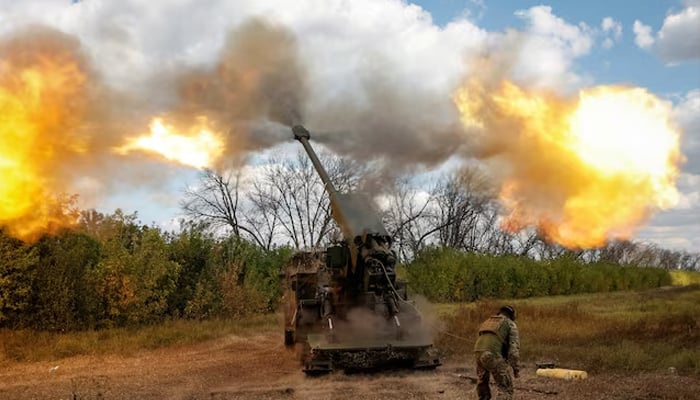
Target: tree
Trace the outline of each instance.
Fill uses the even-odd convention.
[[[168,314],[176,316],[183,316],[186,308],[193,299],[198,285],[212,265],[212,256],[216,245],[216,241],[203,224],[199,223],[182,221],[180,233],[170,235],[168,240],[169,254],[169,259],[181,266],[181,270],[178,276],[175,289],[171,293],[168,301],[169,307]]]
[[[181,207],[187,216],[197,221],[201,221],[209,225],[214,229],[223,227],[228,228],[235,237],[240,238],[244,237],[254,241],[258,245],[264,248],[266,243],[265,239],[260,237],[256,229],[246,225],[247,220],[239,218],[242,213],[241,206],[240,188],[241,176],[239,171],[230,170],[222,174],[210,169],[204,169],[200,176],[199,185],[186,188],[184,199],[181,203]]]
[[[426,231],[430,229],[427,219],[431,205],[434,200],[430,193],[417,190],[410,182],[408,176],[401,176],[395,180],[391,189],[386,196],[386,207],[383,214],[384,223],[390,235],[394,240],[394,246],[401,260],[411,260],[421,249],[426,237]]]
[[[293,160],[287,160],[277,159],[263,170],[261,179],[255,186],[252,195],[253,199],[260,199],[265,195],[266,201],[255,203],[262,206],[255,211],[262,215],[273,215],[275,220],[279,222],[281,235],[292,243],[295,248],[305,248],[318,246],[331,229],[331,210],[328,196],[321,181],[308,158],[304,155],[297,153],[297,158]],[[328,165],[327,159],[323,162]]]
[[[97,317],[102,311],[102,305],[97,292],[89,279],[101,256],[99,243],[93,238],[85,234],[72,230],[65,230],[54,236],[46,236],[34,245],[39,257],[36,273],[33,282],[31,306],[27,315],[29,325],[37,329],[57,331],[67,331],[96,327]]]
[[[307,155],[299,152],[295,159],[272,158],[268,164],[258,169],[259,173],[253,176],[242,177],[240,173],[234,171],[220,174],[212,170],[203,171],[199,184],[187,189],[181,207],[189,218],[205,223],[214,228],[227,227],[235,237],[250,240],[263,249],[270,250],[277,244],[286,240],[296,248],[314,247],[321,245],[331,232],[337,231],[332,219],[329,198],[319,177]],[[338,191],[354,190],[358,187],[365,170],[357,163],[320,152],[321,161]],[[249,179],[251,183],[244,192],[241,187],[243,179]]]
[[[34,249],[18,240],[9,236],[0,228],[0,326],[16,327],[20,324],[22,316],[31,303],[32,281],[35,274],[35,268],[38,261],[38,257]]]
[[[96,239],[103,244],[110,241],[117,241],[126,249],[132,250],[135,244],[139,239],[142,227],[139,226],[138,216],[136,212],[131,214],[126,214],[120,209],[116,209],[114,213],[108,215],[100,213],[94,210],[88,210],[81,212],[79,222],[78,228],[90,236]]]
[[[487,177],[483,171],[475,167],[466,166],[453,173],[439,183],[434,190],[434,196],[436,200],[436,211],[434,215],[432,224],[438,235],[438,243],[443,246],[470,251],[478,251],[486,236],[488,227],[480,224],[488,210],[488,208],[494,197]]]
[[[92,280],[105,305],[105,313],[102,319],[102,325],[123,325],[153,322],[164,318],[168,307],[167,301],[176,287],[177,279],[180,269],[180,265],[169,259],[168,247],[159,229],[142,227],[128,248],[119,240],[112,239],[103,243],[104,256],[95,269]]]

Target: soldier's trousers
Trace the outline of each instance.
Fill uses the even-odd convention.
[[[487,400],[491,399],[491,393],[489,384],[490,376],[492,374],[498,390],[497,400],[513,400],[513,382],[508,365],[504,358],[499,354],[495,354],[489,351],[475,352],[477,375],[477,386],[476,388],[479,400]]]

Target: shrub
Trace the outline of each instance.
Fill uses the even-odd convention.
[[[651,288],[669,284],[671,280],[668,271],[657,268],[645,268],[602,263],[584,264],[567,257],[543,261],[534,260],[526,257],[485,255],[461,252],[446,248],[431,248],[419,254],[413,262],[406,266],[406,273],[412,288],[432,301],[443,302],[466,302],[484,298],[523,298],[535,296],[557,295]]]

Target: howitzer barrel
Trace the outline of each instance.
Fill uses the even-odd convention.
[[[301,143],[312,162],[322,181],[329,195],[332,208],[332,213],[333,217],[341,228],[346,240],[351,242],[358,236],[365,234],[372,234],[389,237],[379,217],[371,208],[368,200],[357,194],[351,193],[339,193],[333,184],[327,172],[321,163],[309,142],[310,134],[308,130],[299,124],[291,128],[295,139]]]
[[[299,141],[303,146],[310,159],[331,197],[331,202],[336,202],[333,198],[336,194],[336,190],[328,174],[315,153],[308,140],[310,139],[310,134],[307,129],[300,125],[295,125],[292,129],[295,139]]]

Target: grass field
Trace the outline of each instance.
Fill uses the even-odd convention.
[[[190,344],[219,338],[230,334],[243,335],[251,335],[257,332],[275,330],[279,329],[278,315],[267,314],[250,317],[236,321],[226,320],[206,320],[202,321],[182,320],[170,321],[157,325],[128,328],[117,328],[95,331],[77,332],[62,334],[24,330],[0,330],[0,363],[34,361],[55,360],[76,355],[107,354],[119,354],[130,355],[144,349],[153,349],[169,346]]]
[[[698,315],[700,300],[700,285],[691,285],[632,292],[622,292],[537,298],[506,302],[514,305],[518,313],[517,321],[521,335],[521,355],[523,362],[534,365],[538,361],[552,361],[563,367],[576,368],[592,371],[636,372],[643,371],[661,371],[673,367],[680,373],[700,373],[700,319]],[[465,348],[475,341],[477,327],[481,321],[496,310],[504,302],[491,300],[465,305],[444,305],[438,308],[443,320],[442,332],[438,334],[437,344],[447,356],[459,357],[465,354]]]
[[[679,286],[700,285],[700,272],[694,271],[670,271],[671,278],[673,286]]]
[[[445,359],[462,359],[470,357],[478,324],[505,302],[515,305],[518,315],[517,322],[521,331],[523,363],[531,365],[539,361],[553,361],[564,367],[584,369],[590,371],[638,372],[645,371],[664,371],[673,366],[681,374],[700,373],[700,320],[697,315],[700,302],[700,284],[640,291],[533,298],[524,300],[504,301],[489,300],[466,304],[441,304],[432,306],[436,318],[431,323],[437,327],[436,344]],[[218,338],[231,334],[248,335],[278,331],[282,340],[279,315],[269,314],[236,320],[184,321],[172,321],[157,325],[128,329],[124,328],[62,334],[27,331],[0,330],[0,365],[20,362],[54,360],[76,355],[91,354],[119,354],[130,355],[140,350],[195,343]]]

